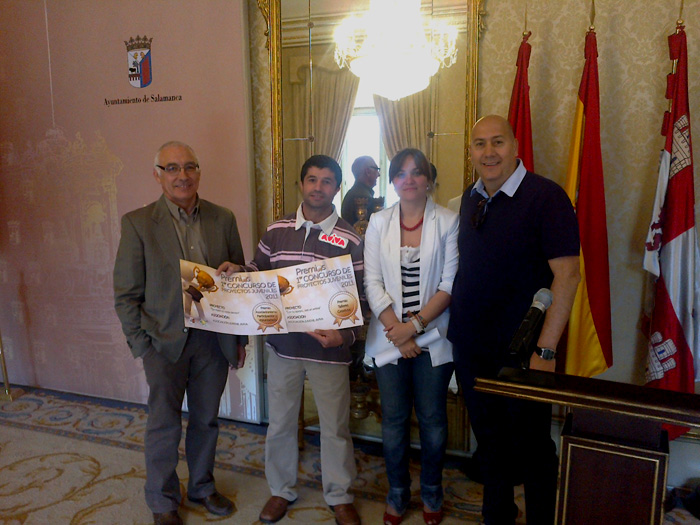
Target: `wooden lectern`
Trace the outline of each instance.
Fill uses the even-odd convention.
[[[568,406],[572,409],[567,417],[562,435],[556,517],[557,524],[662,524],[668,464],[668,441],[661,423],[669,423],[690,427],[700,427],[700,396],[590,378],[511,368],[503,368],[496,379],[476,378],[476,391]]]

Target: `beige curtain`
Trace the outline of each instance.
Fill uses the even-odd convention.
[[[311,155],[311,143],[307,140],[311,133],[311,128],[309,112],[309,104],[308,68],[299,76],[303,76],[303,82],[291,84],[291,103],[284,106],[285,127],[291,130],[291,135],[285,136],[284,153],[285,181],[291,178],[286,175],[291,172],[297,175],[292,175],[291,180],[296,181],[298,177],[298,172],[304,160]],[[289,191],[285,187],[285,199]]]
[[[339,160],[352,113],[359,84],[359,78],[346,69],[333,72],[317,67],[314,71],[314,109],[313,107],[315,142],[314,152],[318,154],[325,154]]]
[[[375,106],[380,123],[381,135],[387,154],[391,158],[402,149],[412,147],[420,150],[430,158],[430,139],[427,134],[431,131],[430,118],[430,88],[394,102],[374,94],[374,100]]]
[[[295,137],[313,137],[313,142],[299,141],[296,146],[298,158],[302,162],[312,154],[324,154],[339,160],[352,113],[360,79],[347,70],[330,71],[320,67],[313,67],[313,95],[309,88],[311,77],[309,68],[303,70],[304,82],[292,86],[293,105],[295,109],[295,121],[291,124]],[[286,149],[291,144],[285,144]]]

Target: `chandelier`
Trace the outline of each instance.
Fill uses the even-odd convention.
[[[362,15],[352,15],[341,22],[333,35],[336,44],[335,59],[340,68],[346,67],[363,81],[368,83],[373,93],[392,100],[396,100],[421,91],[428,87],[431,77],[442,67],[449,67],[455,63],[457,52],[456,46],[457,28],[437,21],[426,25],[420,13],[420,0],[370,0],[370,10]]]

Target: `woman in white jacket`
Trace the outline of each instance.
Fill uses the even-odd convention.
[[[372,313],[366,344],[366,354],[373,358],[387,350],[398,349],[402,357],[391,363],[375,369],[380,391],[383,416],[382,423],[383,447],[389,485],[384,523],[393,525],[400,524],[410,501],[409,453],[411,412],[414,407],[419,423],[421,450],[421,493],[424,522],[433,525],[442,521],[442,472],[447,436],[446,395],[453,368],[452,347],[445,337],[447,329],[452,286],[457,267],[458,215],[434,202],[430,196],[434,183],[428,161],[423,153],[415,149],[404,149],[391,160],[389,177],[400,199],[396,205],[372,215],[366,234],[364,258],[365,270],[364,278],[365,290]],[[416,337],[434,328],[440,333],[438,339],[422,349],[416,342]]]

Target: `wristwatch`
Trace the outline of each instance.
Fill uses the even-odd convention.
[[[554,359],[556,355],[556,350],[549,348],[545,348],[537,347],[535,350],[536,355],[538,355],[541,359],[549,361],[550,360]]]

